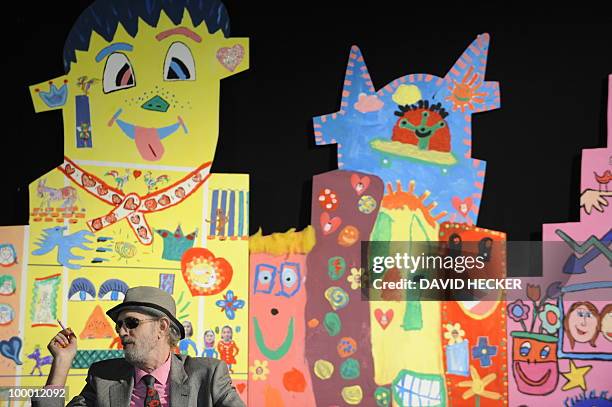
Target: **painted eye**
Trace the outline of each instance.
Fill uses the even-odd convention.
[[[107,59],[104,70],[103,89],[104,93],[109,93],[115,91],[132,87],[136,85],[133,69],[127,56],[121,53],[112,53]]]
[[[166,56],[164,67],[164,80],[171,81],[195,80],[195,63],[191,52],[187,46],[180,42],[175,42],[170,47]]]
[[[256,267],[254,293],[260,293],[269,294],[273,289],[274,285],[274,281],[276,274],[276,269],[274,266],[265,264],[258,264]]]
[[[78,278],[73,281],[69,289],[68,298],[69,301],[91,301],[95,299],[96,295],[95,288],[93,284],[88,279],[84,278]]]
[[[545,359],[549,356],[550,352],[550,347],[548,346],[544,346],[546,347],[543,347],[540,353],[540,357],[543,359]]]
[[[297,282],[297,275],[295,271],[290,268],[286,268],[282,270],[282,275],[281,277],[283,285],[288,288],[292,288]]]
[[[259,274],[258,279],[259,283],[263,285],[265,284],[269,284],[272,280],[272,273],[268,270],[264,270]]]
[[[100,300],[113,301],[119,301],[123,300],[128,289],[128,285],[124,282],[120,280],[116,279],[111,279],[106,281],[101,285],[98,293],[98,297]]]
[[[531,343],[529,342],[523,342],[520,347],[519,350],[520,355],[524,357],[528,356],[529,352],[530,354],[531,347]]]
[[[281,288],[276,295],[280,296],[291,297],[295,295],[299,290],[301,285],[300,278],[300,265],[297,263],[292,263],[289,262],[281,264],[281,268],[282,272],[280,277],[281,281]]]

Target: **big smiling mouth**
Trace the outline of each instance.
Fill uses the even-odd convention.
[[[587,333],[587,331],[583,331],[578,328],[576,328],[576,331],[581,335],[586,335]]]
[[[546,382],[550,376],[551,372],[549,368],[546,372],[541,378],[537,380],[533,380],[528,377],[523,371],[521,368],[521,365],[520,361],[515,361],[515,369],[522,381],[523,381],[529,385],[535,387],[540,386]]]

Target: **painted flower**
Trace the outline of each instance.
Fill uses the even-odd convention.
[[[529,315],[529,306],[523,303],[523,301],[519,299],[509,304],[507,308],[508,314],[509,317],[516,322],[524,321],[524,320],[528,319]]]
[[[347,280],[351,285],[351,289],[356,290],[360,288],[361,286],[361,272],[362,272],[361,268],[356,268],[354,267],[350,269],[351,276],[350,274],[347,278]]]
[[[551,334],[555,334],[561,325],[561,312],[557,306],[549,303],[546,303],[543,310],[537,315],[540,320],[542,325],[542,328]]]
[[[268,367],[268,360],[259,361],[261,360],[254,360],[254,366],[250,366],[249,369],[252,375],[252,380],[266,380],[268,375],[270,371]]]
[[[448,340],[448,345],[453,345],[457,343],[461,343],[463,340],[465,335],[465,331],[460,327],[462,326],[458,323],[453,324],[447,324],[444,326],[447,332],[444,332],[444,338]]]
[[[535,302],[539,301],[541,297],[541,289],[539,285],[537,285],[527,284],[527,297],[531,300]]]
[[[478,339],[478,344],[472,348],[472,357],[475,359],[479,359],[481,367],[489,367],[492,363],[491,358],[497,354],[497,346],[493,346],[488,344],[488,337],[484,336],[480,336]]]
[[[494,400],[498,400],[502,397],[499,393],[487,390],[486,391],[486,386],[490,383],[494,381],[496,377],[496,373],[491,373],[481,379],[479,374],[474,366],[470,366],[471,381],[463,381],[457,384],[458,387],[470,387],[462,396],[464,400],[468,399],[474,396],[482,397]]]
[[[216,301],[216,305],[220,307],[222,312],[224,311],[228,319],[233,320],[235,317],[235,312],[239,309],[243,308],[245,305],[245,301],[241,300],[234,296],[233,290],[228,290],[226,294],[224,295],[224,299]]]

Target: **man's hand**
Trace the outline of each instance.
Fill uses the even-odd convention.
[[[50,374],[47,381],[47,385],[61,386],[65,386],[67,375],[77,351],[77,338],[73,331],[69,328],[65,328],[52,338],[47,347],[53,357],[53,361]]]
[[[612,191],[598,191],[591,189],[587,189],[582,192],[580,199],[580,204],[584,209],[589,216],[594,207],[598,212],[603,212],[608,203],[605,197],[612,197]]]

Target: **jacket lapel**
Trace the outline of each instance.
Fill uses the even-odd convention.
[[[173,354],[171,364],[170,378],[171,382],[170,389],[170,406],[188,406],[189,396],[189,389],[188,376],[184,368],[184,363],[182,359]]]
[[[110,407],[129,407],[134,384],[134,368],[129,365],[123,370],[123,376],[119,378],[119,381],[111,385],[109,389]]]

